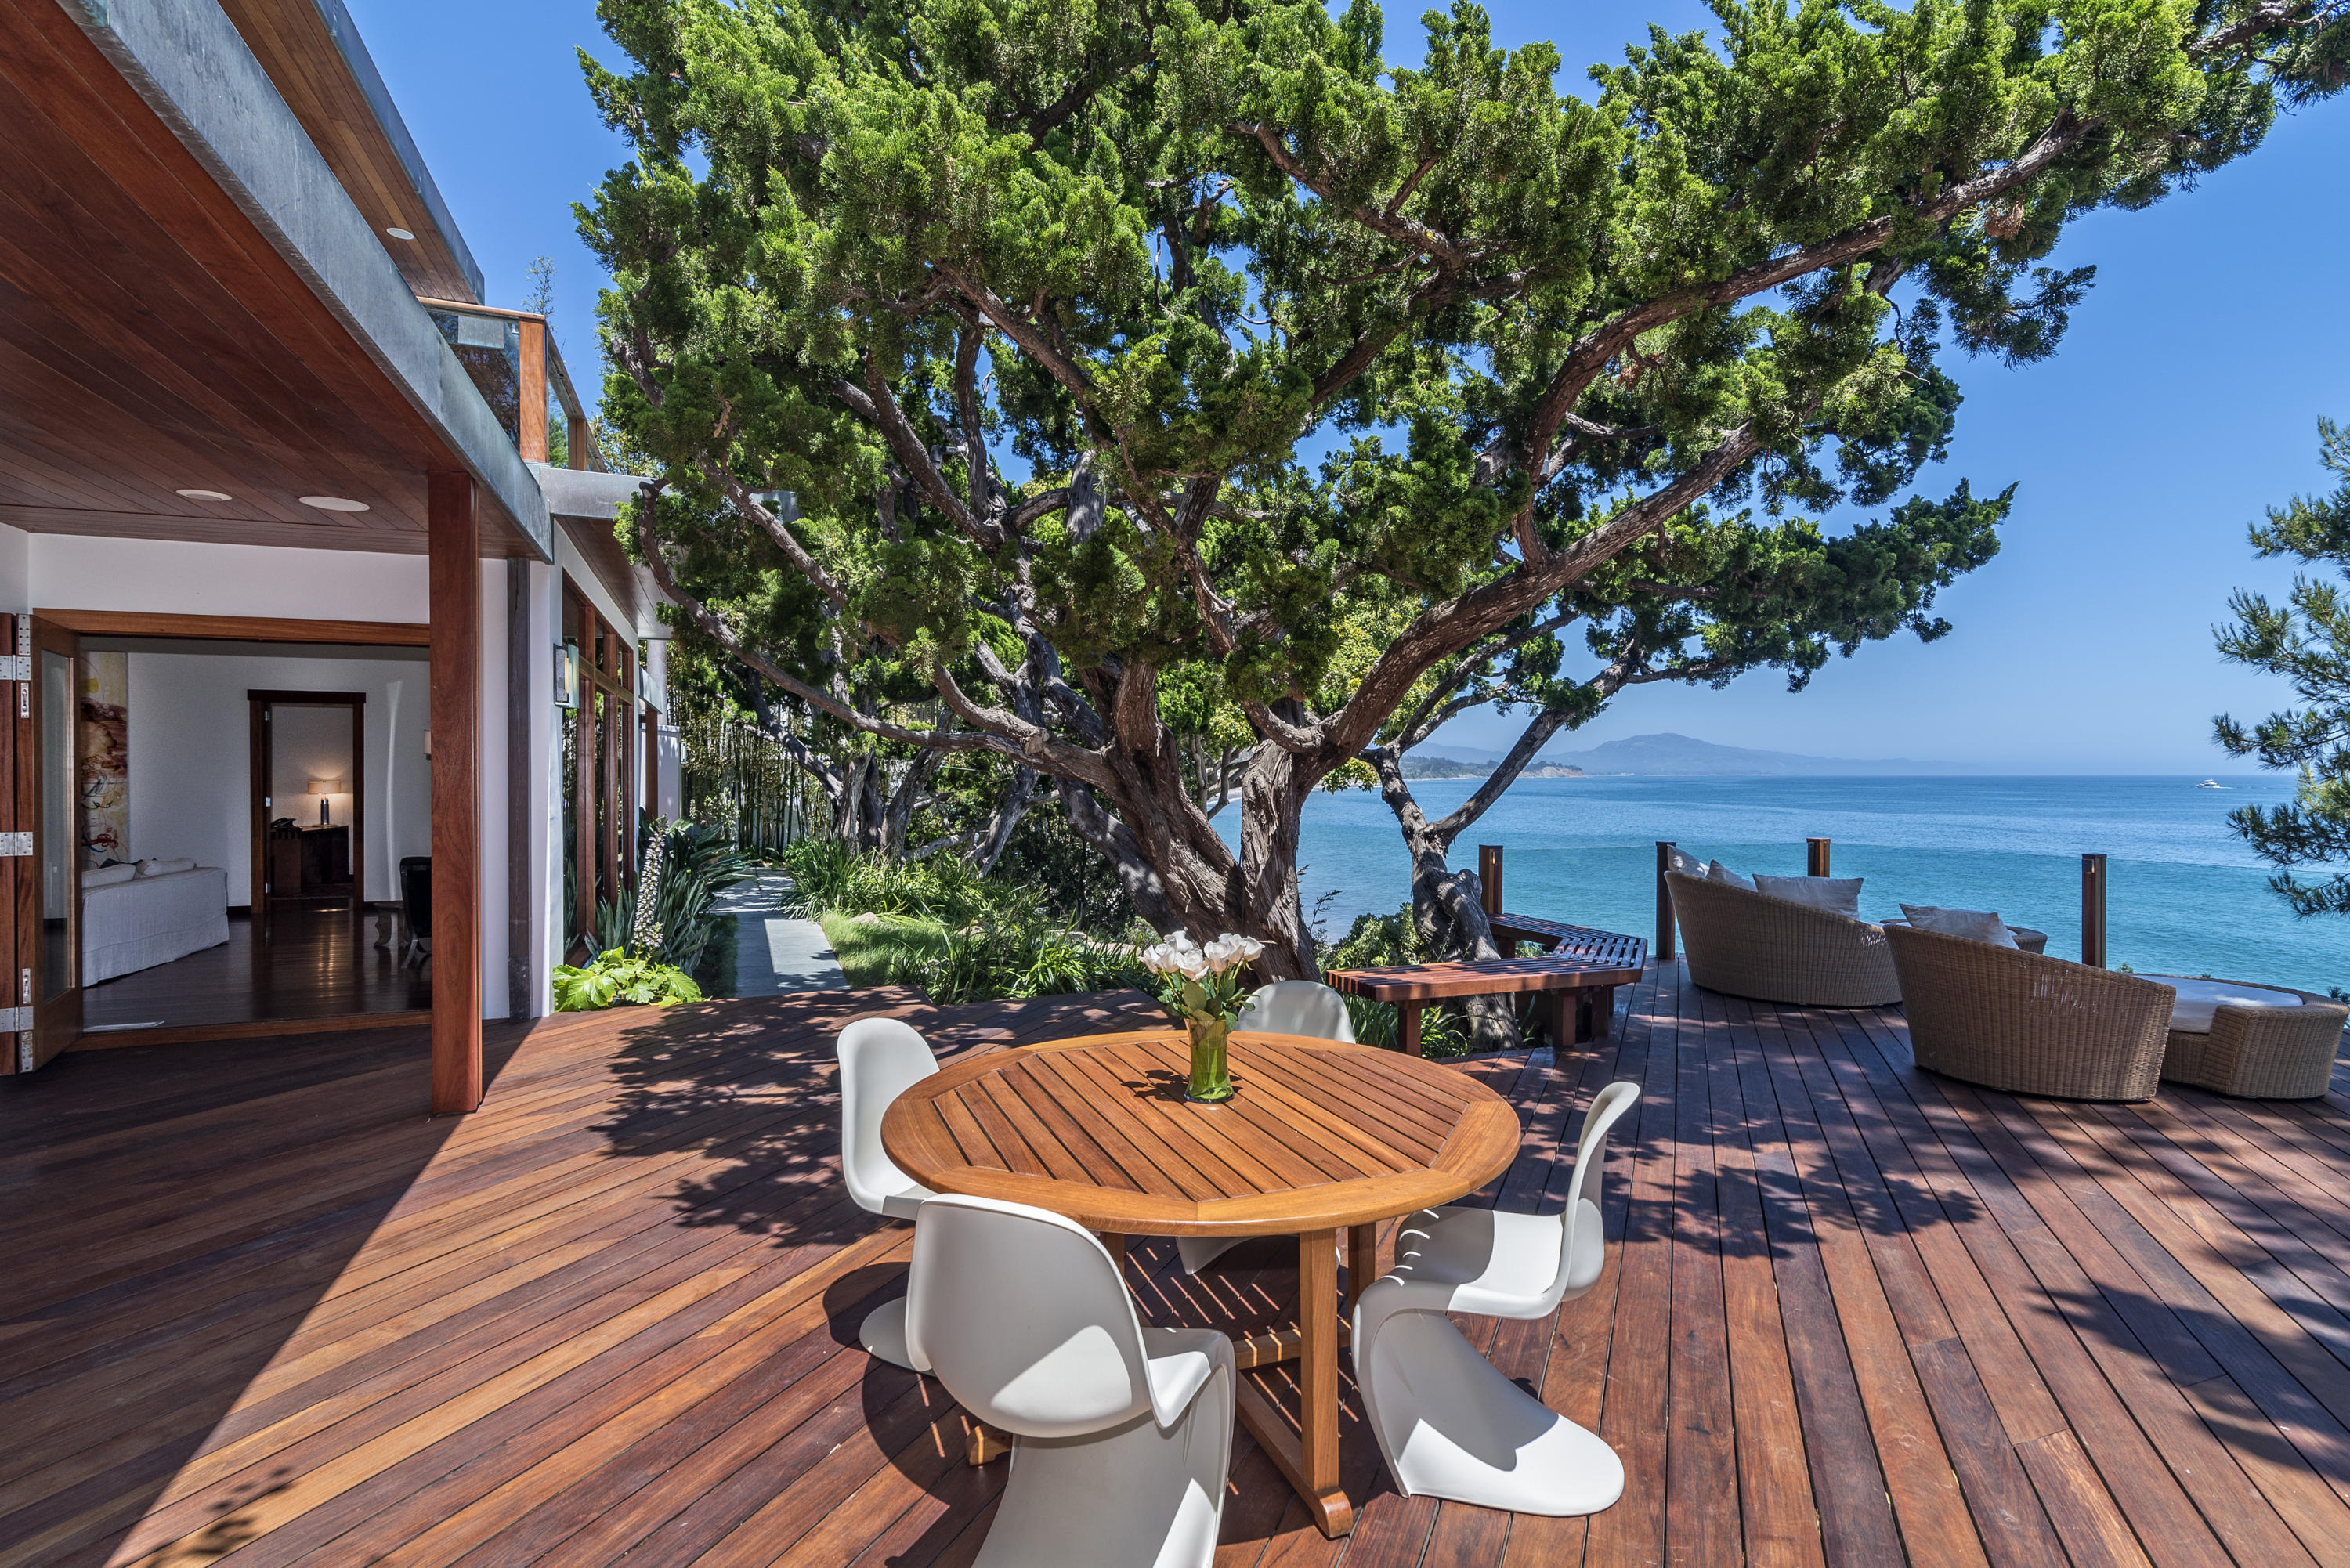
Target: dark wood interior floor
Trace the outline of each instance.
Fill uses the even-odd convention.
[[[901,1288],[908,1232],[855,1210],[837,1179],[831,1035],[858,1011],[898,1011],[951,1052],[1110,1027],[1148,1015],[1132,996],[935,1010],[902,994],[867,992],[575,1017],[490,1031],[494,1081],[477,1116],[428,1120],[421,1030],[88,1053],[0,1086],[0,1241],[11,1264],[0,1326],[0,1568],[56,1564],[878,1565],[967,1564],[1005,1470],[962,1461],[962,1419],[935,1384],[866,1360],[854,1336],[865,1311]],[[2311,1105],[2250,1104],[2172,1089],[2140,1107],[2070,1105],[1979,1092],[1912,1068],[1898,1012],[1766,1009],[1697,992],[1669,965],[1627,994],[1625,1027],[1596,1049],[1469,1063],[1523,1108],[1525,1152],[1488,1198],[1514,1208],[1558,1202],[1581,1107],[1615,1075],[1640,1081],[1645,1097],[1608,1172],[1609,1266],[1600,1287],[1543,1323],[1470,1322],[1496,1364],[1617,1446],[1630,1475],[1624,1501],[1589,1521],[1528,1518],[1396,1496],[1358,1420],[1344,1438],[1348,1485],[1362,1504],[1353,1536],[1326,1542],[1244,1435],[1237,1443],[1220,1564],[1491,1567],[1581,1563],[2277,1564],[2350,1559],[2350,1116],[2340,1093]],[[1158,1245],[1135,1246],[1128,1275],[1148,1314],[1243,1328],[1278,1317],[1295,1277],[1261,1245],[1189,1282]]]
[[[102,1032],[110,1045],[135,1033],[127,1026],[152,1024],[179,1028],[317,1019],[430,1009],[430,961],[411,967],[400,962],[400,919],[390,912],[288,905],[259,924],[242,913],[230,916],[228,942],[88,988],[83,994],[84,1028]],[[392,945],[379,950],[374,944],[388,931]]]

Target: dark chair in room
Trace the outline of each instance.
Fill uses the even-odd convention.
[[[400,892],[406,939],[402,950],[402,963],[416,963],[430,955],[432,930],[431,857],[402,857],[398,865]]]

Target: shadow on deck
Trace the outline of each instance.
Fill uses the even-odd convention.
[[[867,991],[563,1018],[491,1033],[495,1080],[474,1117],[427,1120],[421,1030],[89,1053],[0,1087],[0,1229],[10,1264],[0,1341],[0,1564],[962,1564],[974,1553],[1004,1469],[962,1463],[962,1420],[934,1383],[867,1361],[854,1337],[865,1310],[901,1288],[908,1233],[856,1211],[839,1185],[831,1037],[849,1016],[883,1010],[910,1018],[946,1054],[1155,1021],[1134,994],[937,1010],[907,994]],[[1495,1364],[1618,1448],[1631,1479],[1623,1502],[1588,1522],[1513,1516],[1394,1495],[1358,1419],[1345,1433],[1347,1486],[1363,1502],[1352,1538],[1326,1542],[1244,1434],[1237,1440],[1221,1563],[2332,1563],[2350,1552],[2350,1122],[2344,1100],[2264,1106],[2178,1090],[2135,1108],[2018,1100],[1915,1071],[1898,1012],[1777,1009],[1697,992],[1669,965],[1631,992],[1617,1034],[1555,1065],[1543,1054],[1464,1063],[1522,1107],[1524,1150],[1486,1199],[1522,1209],[1556,1205],[1582,1106],[1613,1076],[1637,1078],[1646,1096],[1609,1176],[1610,1267],[1600,1287],[1544,1323],[1473,1323]],[[1279,1241],[1240,1248],[1199,1280],[1180,1275],[1165,1243],[1136,1243],[1128,1272],[1146,1315],[1245,1330],[1284,1319],[1295,1289]]]

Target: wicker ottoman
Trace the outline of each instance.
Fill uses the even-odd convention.
[[[2314,1098],[2326,1094],[2350,1008],[2343,1002],[2305,992],[2292,992],[2303,1001],[2299,1008],[2219,1006],[2209,1034],[2170,1030],[2161,1068],[2161,1078],[2238,1097],[2285,1099]],[[2288,987],[2262,984],[2254,989],[2293,991]]]

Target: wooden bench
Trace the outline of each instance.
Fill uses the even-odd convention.
[[[1492,920],[1498,940],[1507,921],[1512,939],[1542,942],[1554,937],[1553,950],[1543,956],[1331,971],[1325,978],[1334,990],[1399,1008],[1401,1046],[1414,1055],[1424,1054],[1419,1013],[1428,1003],[1482,994],[1545,993],[1551,1011],[1550,1027],[1556,1044],[1604,1038],[1611,1027],[1616,987],[1638,981],[1646,964],[1646,943],[1638,938],[1507,915]]]

